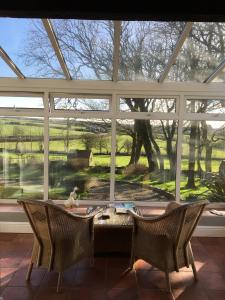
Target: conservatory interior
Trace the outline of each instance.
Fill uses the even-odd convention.
[[[0,249],[0,299],[202,299],[225,299],[225,88],[225,22],[211,22],[104,20],[16,18],[0,17]],[[60,294],[56,294],[57,275],[53,272],[48,273],[45,268],[34,268],[29,283],[24,279],[31,253],[33,240],[33,231],[23,207],[16,201],[34,200],[54,204],[70,213],[86,216],[86,209],[117,206],[126,203],[134,205],[142,215],[154,218],[164,213],[168,203],[193,204],[201,200],[208,200],[207,205],[193,234],[192,244],[199,281],[194,283],[191,269],[184,268],[178,273],[171,273],[172,291],[167,294],[163,273],[142,259],[136,260],[134,267],[127,275],[122,274],[129,263],[130,255],[96,255],[94,269],[82,261],[65,272]],[[71,195],[75,198],[74,208],[64,207]]]

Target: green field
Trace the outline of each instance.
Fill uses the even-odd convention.
[[[92,185],[100,183],[105,181],[109,181],[110,175],[111,158],[110,151],[111,147],[110,142],[110,134],[105,133],[106,143],[102,148],[102,153],[99,152],[100,146],[98,140],[99,134],[92,132],[88,126],[82,124],[82,122],[74,123],[70,122],[69,129],[67,131],[67,123],[60,120],[51,120],[49,131],[50,140],[49,145],[49,177],[50,187],[49,189],[50,197],[61,198],[66,198],[76,182],[80,184],[83,195],[87,195],[88,191]],[[35,118],[0,118],[0,163],[1,165],[0,198],[15,198],[26,197],[43,199],[43,172],[44,168],[43,161],[44,157],[43,138],[43,120]],[[144,174],[136,174],[135,171],[131,174],[127,174],[127,168],[130,158],[124,145],[126,141],[131,141],[131,137],[127,135],[121,135],[117,134],[117,150],[121,151],[116,156],[115,160],[116,164],[116,179],[121,181],[125,180],[159,188],[175,194],[175,180],[171,180],[161,174],[156,173]],[[75,169],[68,165],[67,156],[68,152],[76,150],[85,150],[85,145],[82,139],[85,134],[93,135],[94,142],[91,148],[94,158],[90,161],[89,166],[79,170]],[[182,173],[180,185],[181,198],[186,199],[206,197],[210,192],[208,188],[202,184],[201,180],[197,176],[195,180],[196,189],[192,190],[185,187],[187,182],[187,176]],[[215,143],[212,152],[212,173],[218,173],[221,161],[225,158],[225,154],[221,143]],[[169,161],[166,155],[166,143],[162,135],[157,135],[156,141],[163,156],[164,168],[168,174],[170,167]],[[188,140],[185,136],[186,143],[182,144],[182,158],[181,167],[182,171],[188,171],[188,153],[189,149]],[[147,168],[147,159],[142,148],[142,154],[139,160],[139,164]],[[204,172],[205,168],[203,157],[201,161],[201,166]],[[197,164],[195,164],[195,171],[197,171]],[[90,125],[96,126],[94,122]],[[173,143],[175,147],[175,140]]]

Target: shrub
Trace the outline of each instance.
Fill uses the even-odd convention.
[[[205,178],[207,179],[202,180],[202,184],[206,186],[209,189],[211,193],[208,195],[208,199],[213,202],[225,202],[225,177],[220,175],[221,174],[210,174],[211,176]]]

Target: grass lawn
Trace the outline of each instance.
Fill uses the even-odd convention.
[[[24,167],[24,179],[36,182],[36,184],[29,183],[29,186],[24,182],[24,195],[38,195],[40,187],[40,178],[43,178],[43,166],[39,165],[43,164],[44,154],[42,147],[43,141],[43,119],[27,118],[7,118],[5,117],[1,119],[0,130],[0,146],[3,150],[0,154],[1,163],[8,163],[8,167],[15,164],[18,170],[11,168],[10,179],[17,180],[20,176],[20,168]],[[49,141],[49,151],[51,152],[49,156],[49,161],[57,160],[67,162],[65,150],[86,149],[81,139],[82,134],[91,133],[87,126],[83,126],[81,122],[76,123],[70,123],[69,135],[75,138],[68,141],[69,145],[68,149],[66,145],[67,141],[66,137],[68,133],[66,120],[50,119],[50,137],[59,137],[59,139],[54,141]],[[99,146],[95,145],[92,149],[93,154],[93,160],[90,167],[98,167],[99,169],[88,168],[78,172],[71,171],[71,173],[62,169],[58,170],[54,170],[54,175],[62,178],[68,181],[78,178],[96,178],[100,180],[109,180],[110,176],[109,170],[103,171],[100,167],[110,167],[111,165],[111,158],[110,154],[102,155],[97,155],[99,152]],[[173,193],[175,192],[175,181],[167,181],[163,182],[153,174],[150,174],[149,179],[141,174],[135,174],[128,179],[133,182],[154,186],[163,190]],[[181,197],[184,199],[198,198],[205,197],[209,192],[207,188],[201,184],[200,179],[196,178],[196,189],[192,190],[184,188],[188,179],[182,173],[180,187]],[[126,140],[131,141],[131,137],[127,135],[121,135],[117,134],[117,149],[121,149],[121,155],[116,155],[115,161],[118,168],[126,167],[130,159],[130,155],[126,155],[126,150],[123,146]],[[212,157],[212,172],[218,172],[220,163],[225,157],[225,152],[223,149],[223,144],[217,142],[213,144]],[[166,142],[161,134],[157,134],[156,141],[164,158],[164,168],[168,170],[170,169],[169,161],[166,157]],[[188,154],[189,148],[187,135],[182,146],[182,154],[181,169],[184,171],[188,170]],[[21,194],[20,187],[14,185],[10,191],[5,189],[5,193],[4,197],[17,197]],[[56,186],[48,192],[54,196],[64,196],[66,189],[62,186]],[[146,156],[142,155],[138,163],[147,167],[148,165]],[[116,174],[116,180],[128,180],[123,172],[122,174]],[[17,148],[29,153],[21,154],[15,153]],[[20,141],[20,137],[26,137],[30,137],[29,141]],[[201,164],[203,171],[205,168],[205,163],[202,159]],[[107,150],[110,151],[111,146],[108,140]],[[1,186],[1,191],[2,198],[4,193],[4,187]],[[11,140],[18,135],[18,141]],[[59,156],[52,152],[62,152]],[[3,158],[7,158],[8,162],[4,162]],[[31,140],[35,136],[38,140]],[[197,170],[197,164],[195,164],[195,170]],[[96,137],[99,135],[92,133]],[[204,151],[202,155],[204,160]],[[175,140],[173,143],[175,147]],[[3,176],[3,170],[1,175]],[[143,147],[142,152],[144,153]]]

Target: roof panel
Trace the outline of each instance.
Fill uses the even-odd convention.
[[[137,21],[122,22],[121,47],[119,75],[119,80],[157,80],[160,75],[163,71],[171,55],[179,37],[184,29],[185,23],[183,22],[171,22]]]
[[[203,82],[218,66],[222,62],[224,58],[225,52],[225,23],[211,23],[197,22],[199,23],[194,23],[193,27],[181,50],[181,51],[177,58],[176,63],[172,66],[171,70],[168,75],[167,81],[192,81]]]
[[[41,21],[38,19],[26,19],[0,18],[0,44],[12,60],[26,77],[43,78],[64,78],[64,76],[51,45]]]
[[[17,77],[17,76],[5,62],[0,57],[0,77]]]
[[[62,52],[68,68],[73,79],[106,80],[112,80],[112,71],[113,49],[113,37],[114,27],[112,21],[99,21],[83,20],[65,19],[67,20],[59,19],[51,20],[55,32]]]

